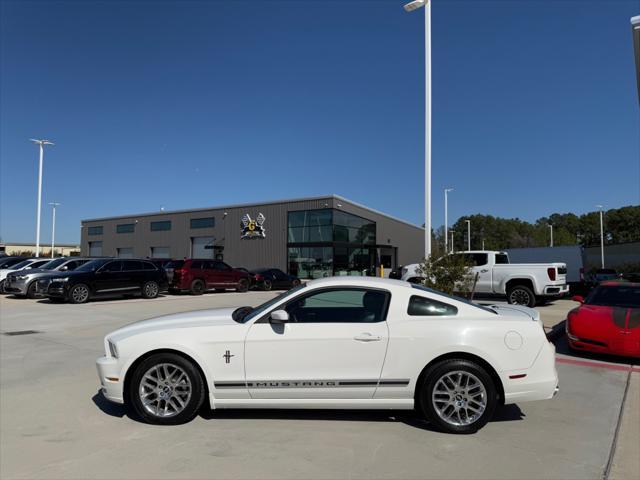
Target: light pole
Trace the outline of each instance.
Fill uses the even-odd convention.
[[[605,266],[604,255],[604,243],[603,222],[603,205],[596,205],[597,209],[598,207],[600,211],[600,227],[601,249],[601,267],[603,270]]]
[[[43,162],[44,150],[44,145],[54,145],[53,143],[47,140],[43,140],[29,139],[33,142],[39,145],[39,165],[38,186],[37,209],[36,241],[36,252],[34,256],[39,257],[40,247],[40,230],[41,208],[42,179]]]
[[[548,224],[548,226],[550,230],[550,247],[552,247],[554,246],[553,237],[553,226],[552,224]]]
[[[455,231],[454,230],[450,230],[451,239],[450,240],[451,246],[450,253],[453,253],[454,251],[454,235]]]
[[[448,193],[454,190],[453,188],[445,188],[444,191],[444,205],[445,213],[444,228],[445,250],[445,254],[448,250]]]
[[[415,0],[404,5],[404,9],[408,12],[424,7],[425,13],[425,256],[431,255],[431,118],[432,114],[431,101],[431,5],[428,0]]]
[[[468,246],[467,250],[469,251],[471,250],[471,246],[470,235],[471,235],[470,220],[465,220],[465,221],[467,224],[467,242]]]
[[[55,233],[56,211],[56,207],[61,205],[61,203],[55,202],[50,202],[49,205],[53,206],[52,223],[52,235],[51,254],[51,258],[54,258],[55,237]]]

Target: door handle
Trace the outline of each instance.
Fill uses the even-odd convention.
[[[482,273],[486,273],[490,270],[486,269],[481,269],[480,272]]]
[[[374,336],[369,333],[363,333],[354,337],[354,340],[364,342],[380,341],[382,337],[378,336]]]

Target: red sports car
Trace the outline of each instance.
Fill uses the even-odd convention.
[[[572,349],[625,356],[640,357],[640,283],[608,282],[603,282],[592,291],[585,300],[577,295],[573,300],[581,302],[580,306],[569,312],[566,323],[566,329],[569,345]]]

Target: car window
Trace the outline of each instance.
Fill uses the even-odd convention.
[[[134,261],[128,260],[127,261],[123,261],[123,271],[138,271],[142,270],[142,262],[138,261]]]
[[[51,260],[44,264],[41,268],[50,270],[58,267],[68,261],[66,258],[60,258],[52,260]]]
[[[407,313],[411,316],[438,316],[457,315],[458,309],[454,306],[428,298],[419,296],[412,296],[409,301]]]
[[[79,266],[79,262],[77,261],[70,261],[63,265],[66,267],[67,271],[71,271],[76,269]]]
[[[629,285],[621,284],[619,285],[602,285],[596,288],[585,300],[585,304],[600,306],[607,306],[627,308],[640,308],[640,285]]]
[[[122,269],[122,261],[113,261],[108,263],[103,267],[101,271],[106,272],[120,272]]]
[[[155,265],[151,262],[142,262],[141,261],[143,270],[157,270],[156,265]]]
[[[303,323],[370,323],[384,321],[386,317],[386,313],[390,292],[360,288],[334,288],[310,293],[294,300],[285,307],[292,322]]]
[[[173,261],[169,261],[165,268],[179,269],[183,267],[184,263],[185,263],[184,260],[177,260]]]
[[[214,267],[217,270],[224,271],[228,271],[232,268],[223,262],[221,262],[217,261],[219,262],[215,262]]]
[[[419,284],[411,284],[412,288],[430,293],[444,298],[448,298],[485,311],[493,314],[497,314],[497,312],[491,308],[485,307],[475,303],[463,298],[447,294],[443,292],[437,291]]]
[[[286,279],[286,275],[281,271],[276,269],[272,270],[271,271],[277,280],[284,280]]]
[[[28,268],[32,269],[39,268],[44,265],[50,262],[48,261],[50,260],[39,260],[41,261],[36,261],[29,265]]]
[[[196,260],[192,261],[190,266],[189,268],[193,270],[194,269],[202,269],[203,267],[203,262],[199,260]]]
[[[208,269],[210,270],[215,268],[215,262],[213,261],[207,261],[205,262],[204,263],[204,267],[202,268]]]
[[[508,254],[496,254],[495,257],[495,263],[498,264],[509,264]]]

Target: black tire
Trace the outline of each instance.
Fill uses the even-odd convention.
[[[190,289],[190,293],[193,295],[201,295],[204,293],[205,289],[205,285],[203,281],[199,279],[195,279],[191,284]]]
[[[142,285],[142,297],[146,299],[150,299],[155,298],[158,296],[160,288],[158,283],[154,281],[149,281]]]
[[[266,279],[262,282],[261,289],[265,291],[269,291],[271,290],[273,286],[271,280]]]
[[[296,287],[300,285],[301,283],[302,282],[298,279],[294,279],[292,282],[292,287]]]
[[[474,433],[483,427],[492,417],[498,402],[498,395],[496,387],[490,375],[480,366],[472,361],[460,359],[450,359],[438,363],[429,368],[420,387],[419,394],[419,406],[429,422],[438,429],[446,433],[463,434]],[[456,387],[454,383],[449,383],[446,390],[442,390],[440,381],[448,375],[455,379],[467,377],[466,386]],[[481,413],[470,412],[471,407],[478,410],[483,409]],[[443,393],[436,394],[440,401],[434,400],[434,391]],[[477,386],[479,383],[484,390],[484,395]],[[474,386],[467,391],[470,381]],[[444,419],[450,414],[449,420]],[[479,414],[477,418],[472,417]]]
[[[530,288],[526,286],[522,285],[516,285],[509,288],[507,292],[507,300],[509,304],[523,305],[532,308],[536,305],[536,299],[534,294]]]
[[[31,299],[35,299],[37,297],[36,290],[36,286],[37,281],[32,281],[28,286],[26,296]]]
[[[0,293],[4,294],[5,293],[6,293],[4,288],[5,286],[5,279],[4,279],[0,281]]]
[[[193,363],[181,356],[173,353],[159,353],[150,356],[141,362],[134,370],[128,384],[128,389],[125,393],[127,406],[132,407],[136,414],[147,423],[162,425],[176,425],[186,423],[195,418],[204,402],[205,396],[205,386],[204,381],[198,369]],[[165,372],[164,367],[157,370],[153,368],[162,365],[167,365],[169,375],[165,379],[164,383],[155,382],[158,386],[163,385],[162,392],[152,386],[153,382],[147,382],[141,386],[145,374],[156,372]],[[143,392],[147,394],[147,399],[157,403],[159,407],[158,415],[153,412],[154,404],[145,407],[140,397]],[[180,375],[176,367],[186,374],[184,381],[173,383],[179,378],[171,378]],[[167,410],[174,408],[175,412],[168,411],[169,416],[163,416],[163,402]],[[167,400],[161,399],[159,395],[169,395]],[[184,400],[184,407],[182,407],[178,399]],[[187,387],[191,393],[186,397]],[[174,401],[171,397],[178,397]],[[183,409],[177,411],[178,407]]]
[[[90,290],[88,286],[84,284],[75,284],[69,291],[68,296],[68,300],[70,303],[77,304],[85,303],[89,300],[90,296]]]
[[[249,287],[249,282],[248,280],[243,278],[239,280],[236,289],[237,292],[241,292],[243,293],[248,291]]]

